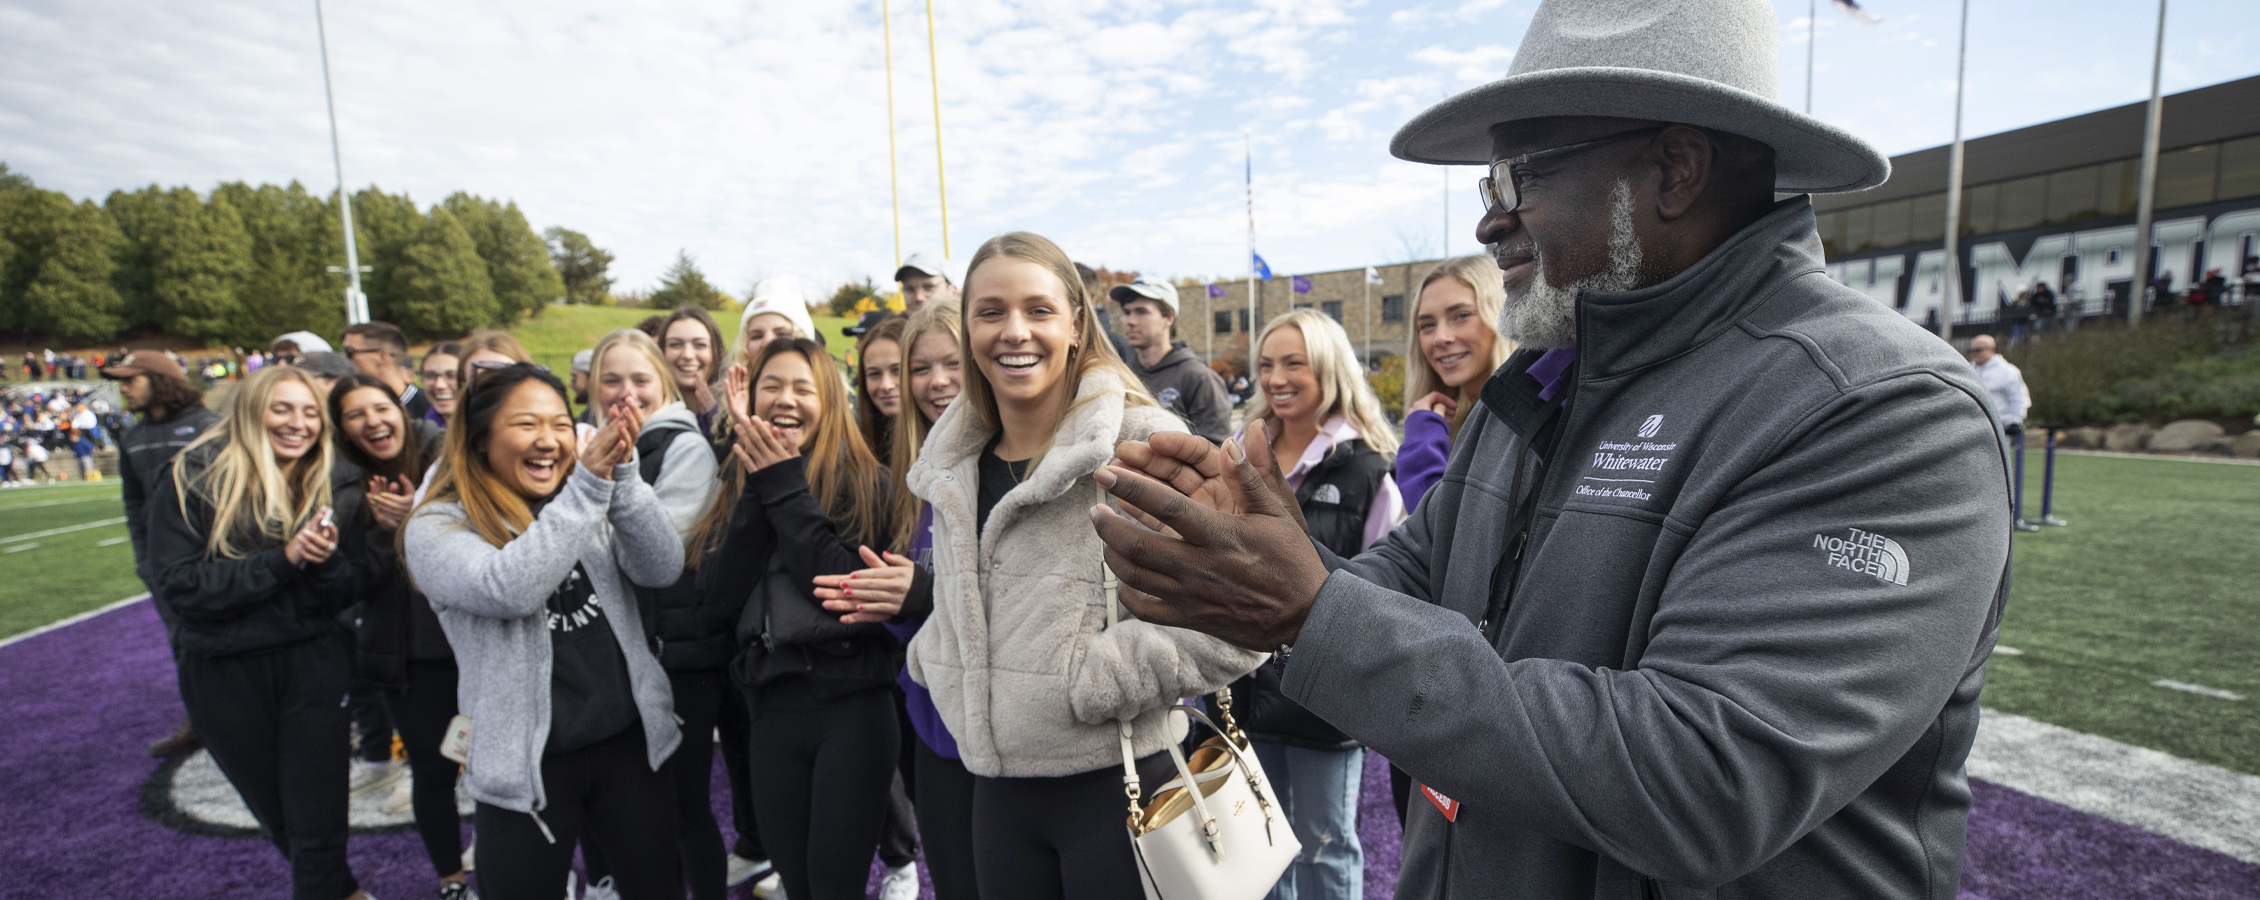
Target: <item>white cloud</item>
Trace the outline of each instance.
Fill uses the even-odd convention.
[[[1502,77],[1515,53],[1515,47],[1495,45],[1483,45],[1461,50],[1442,45],[1434,45],[1415,52],[1408,57],[1414,61],[1441,67],[1450,70],[1454,79],[1461,82],[1486,82]]]

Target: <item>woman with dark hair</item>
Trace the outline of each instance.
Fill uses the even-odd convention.
[[[815,578],[864,568],[862,543],[883,543],[891,532],[889,479],[850,421],[846,392],[831,357],[812,340],[784,338],[769,341],[751,371],[733,365],[723,393],[736,438],[723,469],[721,492],[690,536],[700,588],[742,601],[732,673],[751,717],[749,764],[756,820],[787,895],[795,900],[862,899],[892,785],[899,737],[891,689],[902,645],[878,623],[846,625],[824,612],[813,594]]]
[[[416,590],[399,558],[397,537],[429,461],[436,459],[445,433],[425,419],[411,420],[391,389],[382,379],[358,374],[340,379],[327,398],[339,455],[367,478],[338,488],[339,497],[360,499],[364,539],[354,546],[366,575],[364,605],[356,635],[355,674],[361,683],[377,687],[407,754],[410,771],[409,798],[419,836],[440,881],[438,896],[444,900],[469,898],[455,790],[458,764],[439,752],[449,723],[457,712],[458,667],[445,634],[425,595]]]
[[[463,671],[459,699],[472,724],[466,766],[480,860],[480,885],[489,900],[554,900],[566,886],[575,845],[584,834],[606,850],[621,895],[632,900],[681,897],[675,842],[674,790],[668,760],[681,740],[667,680],[645,637],[633,587],[670,585],[681,572],[683,541],[634,465],[642,413],[625,401],[608,412],[609,422],[579,447],[564,384],[537,365],[519,364],[484,371],[462,397],[428,496],[410,517],[403,543],[410,572],[429,598]]]
[[[671,312],[661,326],[657,341],[682,402],[698,420],[703,433],[709,433],[716,405],[715,392],[722,372],[728,368],[730,361],[718,326],[706,310],[696,305],[684,305]]]
[[[150,563],[159,583],[154,595],[173,615],[180,688],[194,728],[268,836],[289,862],[294,900],[364,900],[346,860],[348,712],[339,702],[351,685],[350,644],[337,616],[357,598],[362,574],[339,546],[357,541],[357,508],[331,509],[332,449],[324,433],[327,423],[310,374],[293,366],[268,367],[239,386],[227,418],[181,451],[148,507]]]
[[[422,390],[431,403],[431,408],[423,417],[444,430],[447,418],[452,413],[459,390],[459,365],[464,351],[462,345],[453,341],[441,341],[430,346],[419,363],[418,372]]]
[[[908,320],[903,316],[891,316],[868,329],[859,339],[856,352],[857,424],[867,445],[879,460],[891,460],[896,419],[902,407],[905,347],[902,340]]]

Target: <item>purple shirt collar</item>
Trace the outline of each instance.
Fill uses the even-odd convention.
[[[1526,370],[1527,375],[1540,384],[1539,400],[1552,401],[1567,384],[1566,371],[1576,356],[1576,349],[1571,347],[1548,350]]]

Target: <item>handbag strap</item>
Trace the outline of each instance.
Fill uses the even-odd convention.
[[[1142,792],[1140,781],[1135,765],[1133,746],[1133,728],[1130,719],[1118,719],[1118,735],[1124,771],[1123,779],[1124,791],[1128,805],[1129,825],[1133,832],[1142,823],[1143,811],[1140,801]],[[1101,563],[1103,592],[1106,599],[1108,612],[1107,626],[1110,630],[1120,623],[1118,580],[1104,560],[1102,551]],[[1103,487],[1097,487],[1099,502],[1103,504],[1109,499]]]

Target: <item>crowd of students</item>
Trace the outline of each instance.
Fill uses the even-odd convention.
[[[350,328],[342,342],[351,373],[269,362],[247,376],[224,414],[207,413],[171,357],[144,351],[107,368],[142,418],[124,461],[137,558],[169,628],[189,723],[167,751],[203,743],[286,859],[300,900],[364,898],[347,862],[347,800],[393,769],[432,864],[438,897],[553,898],[570,893],[576,849],[587,863],[589,897],[714,898],[750,879],[761,897],[863,898],[874,854],[885,862],[884,897],[915,896],[919,852],[939,898],[1142,897],[1122,817],[1123,740],[1147,785],[1171,777],[1169,706],[1227,691],[1305,849],[1274,897],[1359,898],[1363,876],[1355,813],[1363,749],[1285,696],[1263,656],[1191,631],[1110,619],[1102,547],[1087,518],[1116,443],[1194,426],[1214,438],[1230,432],[1230,399],[1219,376],[1170,339],[1175,291],[1145,282],[1114,289],[1129,339],[1118,351],[1089,273],[1044,237],[1014,232],[984,243],[956,286],[920,256],[898,273],[913,310],[865,326],[844,377],[788,280],[764,283],[728,338],[707,311],[690,306],[605,336],[560,380],[499,331],[435,345],[413,362],[400,330],[378,323]],[[1495,329],[1500,276],[1486,257],[1447,262],[1423,286],[1409,343],[1408,435],[1401,448],[1340,324],[1307,309],[1268,322],[1252,359],[1256,390],[1241,429],[1268,428],[1315,541],[1347,557],[1386,534],[1439,476],[1454,433],[1506,350]],[[709,791],[717,749],[728,773],[736,844],[725,845]],[[473,849],[463,846],[455,794],[459,773],[475,803]],[[388,761],[396,732],[408,773]]]

